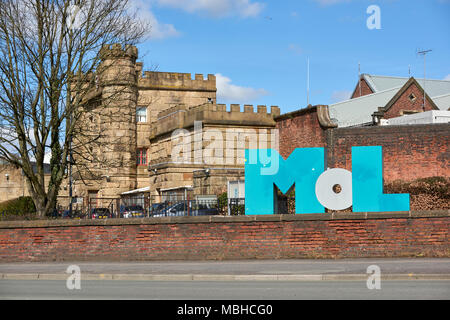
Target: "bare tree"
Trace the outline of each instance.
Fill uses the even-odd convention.
[[[28,190],[35,204],[39,216],[44,216],[52,210],[55,205],[59,190],[70,163],[71,142],[82,116],[80,113],[98,88],[98,67],[101,62],[101,48],[107,43],[136,44],[149,32],[149,26],[138,19],[128,0],[1,0],[0,5],[0,159],[21,168],[26,178]],[[50,172],[50,180],[48,187],[44,181],[44,155],[51,149]]]

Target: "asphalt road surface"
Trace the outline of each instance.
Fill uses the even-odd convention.
[[[110,281],[106,280],[96,281],[82,281],[80,289],[69,290],[66,285],[66,281],[58,280],[0,280],[0,299],[46,299],[118,300],[139,299],[150,300],[275,300],[330,299],[334,300],[359,299],[369,300],[374,299],[383,299],[394,300],[398,299],[407,300],[415,299],[446,300],[450,299],[450,280],[431,280],[382,281],[380,289],[369,290],[365,281],[317,281],[285,282],[241,281],[237,282],[229,281],[218,282],[196,281],[177,282],[173,281],[166,282],[158,281]]]

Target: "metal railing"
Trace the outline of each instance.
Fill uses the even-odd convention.
[[[182,196],[160,197],[140,196],[142,197],[112,198],[92,198],[84,203],[72,203],[72,212],[70,212],[68,202],[64,205],[59,205],[45,218],[52,219],[95,219],[118,218],[144,218],[159,217],[186,216],[239,215],[245,215],[245,198],[239,198],[221,199],[215,198],[207,199],[203,198],[197,199],[186,199]],[[295,214],[295,197],[282,195],[284,196],[278,196],[276,211],[277,214]],[[8,218],[5,214],[0,213],[0,219],[4,220]]]
[[[228,214],[233,216],[236,215],[245,215],[245,198],[231,198],[229,199],[228,200]]]
[[[86,205],[72,205],[72,215],[69,215],[69,206],[58,206],[52,214],[51,218],[92,219],[119,218],[142,218],[180,216],[197,216],[220,215],[245,215],[245,198],[231,198],[223,203],[219,203],[217,199],[186,199],[182,196],[172,196],[168,198],[154,197],[147,196],[143,197],[116,199],[93,199]],[[276,210],[278,214],[295,214],[295,198],[290,196],[283,196],[278,198]]]
[[[215,215],[219,215],[218,205],[217,200],[177,200],[173,199],[158,203],[153,203],[149,209],[149,217],[181,216],[198,216]]]
[[[51,213],[48,218],[59,219],[95,219],[118,218],[138,218],[153,217],[176,216],[195,216],[218,215],[222,213],[219,209],[217,200],[186,199],[180,196],[176,197],[172,196],[161,202],[155,202],[159,198],[146,196],[147,197],[129,197],[120,199],[92,198],[85,204],[72,204],[72,214],[70,214],[69,205],[58,205]]]

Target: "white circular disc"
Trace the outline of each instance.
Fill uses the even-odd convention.
[[[334,210],[343,210],[352,206],[352,173],[347,170],[339,168],[334,168],[328,170],[321,174],[317,180],[315,188],[316,196],[320,204],[329,209]],[[334,192],[333,187],[336,185],[340,185],[342,190],[338,193]]]

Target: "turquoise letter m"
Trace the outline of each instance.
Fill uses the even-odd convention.
[[[315,184],[318,178],[324,172],[324,148],[303,148],[294,150],[287,160],[283,159],[276,150],[270,149],[257,149],[246,150],[245,159],[245,215],[261,215],[274,214],[274,197],[276,197],[274,185],[278,187],[282,193],[286,193],[295,183],[295,206],[297,214],[316,213],[324,213],[325,209],[318,201],[315,194]],[[271,162],[264,164],[264,159],[278,160],[277,166],[278,170],[269,174],[264,174],[271,165]]]

